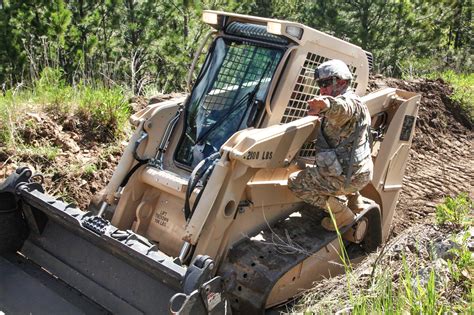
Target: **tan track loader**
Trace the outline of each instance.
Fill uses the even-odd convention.
[[[307,116],[307,101],[319,93],[313,77],[314,69],[328,59],[340,59],[349,65],[354,77],[352,88],[366,102],[372,117],[372,156],[374,163],[374,179],[361,192],[365,201],[365,208],[350,225],[342,230],[346,248],[352,260],[376,249],[387,237],[399,194],[413,136],[420,98],[417,94],[390,88],[365,95],[373,56],[361,48],[298,23],[205,10],[202,19],[214,29],[207,38],[207,53],[203,65],[193,83],[193,65],[188,78],[190,93],[185,97],[150,105],[130,118],[135,130],[117,168],[103,194],[98,212],[82,211],[46,195],[28,168],[20,168],[0,186],[0,222],[11,222],[0,234],[0,248],[10,261],[14,259],[6,253],[18,251],[24,260],[37,264],[87,301],[89,309],[115,313],[238,314],[257,314],[289,300],[317,280],[340,272],[339,247],[336,233],[324,230],[320,225],[322,210],[306,205],[287,189],[288,175],[298,169],[299,162],[311,163],[314,158],[314,142],[319,121],[317,117]],[[196,56],[194,65],[202,53],[205,42]]]

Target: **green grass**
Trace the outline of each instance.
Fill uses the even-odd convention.
[[[94,87],[90,86],[80,85],[73,87],[64,82],[62,71],[46,67],[41,74],[40,78],[29,87],[22,86],[7,91],[5,95],[0,94],[0,144],[6,147],[13,148],[18,144],[23,143],[16,130],[24,123],[25,112],[39,112],[43,111],[52,113],[54,118],[60,120],[65,117],[72,115],[77,116],[90,127],[88,131],[99,136],[103,133],[107,133],[107,139],[118,140],[123,136],[123,131],[126,127],[130,113],[126,94],[122,89],[116,88],[109,89],[99,86]]]
[[[86,86],[80,86],[78,90],[80,95],[77,114],[91,122],[91,126],[98,130],[106,130],[111,131],[113,137],[117,139],[126,126],[130,112],[130,108],[126,99],[121,89],[117,88],[106,89],[104,88],[94,88]]]
[[[27,157],[33,160],[37,159],[41,159],[45,160],[45,162],[49,161],[53,161],[60,153],[60,149],[55,146],[39,146],[23,145],[19,145],[16,150],[16,155]]]
[[[450,313],[473,314],[474,290],[472,279],[474,272],[474,260],[468,246],[470,234],[468,230],[450,229],[455,233],[451,240],[457,245],[449,250],[450,255],[445,258],[445,276],[434,266],[441,261],[433,261],[436,257],[424,260],[415,255],[408,261],[402,251],[401,261],[398,265],[386,265],[378,266],[378,257],[373,264],[372,278],[356,278],[347,255],[341,235],[337,230],[340,252],[340,258],[345,268],[345,296],[321,297],[321,301],[315,300],[311,291],[302,298],[301,304],[296,306],[304,309],[303,314],[318,314],[333,313],[342,309],[346,305],[350,306],[350,314],[443,314]],[[472,209],[472,202],[466,194],[462,194],[454,198],[448,197],[436,208],[437,223],[447,228],[458,227],[466,229],[473,224],[468,218]],[[456,299],[449,296],[456,290]],[[335,224],[333,214],[329,214]],[[297,312],[302,310],[293,310]]]
[[[37,104],[41,104],[47,110],[66,117],[71,111],[73,102],[77,96],[73,88],[67,85],[63,78],[62,70],[50,68],[45,68],[42,72],[39,79],[35,82],[34,82],[32,91],[33,95],[33,101]]]
[[[359,295],[352,300],[353,309],[352,314],[437,314],[445,312],[445,306],[439,302],[439,295],[436,289],[435,274],[433,269],[430,270],[429,279],[426,284],[421,284],[420,280],[416,276],[410,269],[404,260],[402,276],[397,281],[401,284],[395,288],[393,281],[393,275],[389,270],[377,276],[376,281],[372,287],[371,291],[364,294]]]
[[[83,168],[83,173],[86,175],[91,175],[97,171],[97,166],[94,164],[86,164]]]
[[[472,223],[472,219],[469,215],[472,211],[473,206],[473,202],[466,193],[463,193],[454,198],[450,197],[449,196],[445,198],[444,202],[436,206],[436,218],[437,224],[442,225],[452,225],[457,228],[461,228]]]

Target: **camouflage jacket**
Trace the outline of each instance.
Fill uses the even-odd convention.
[[[372,172],[372,165],[371,161],[369,139],[370,113],[365,105],[357,95],[350,91],[336,97],[326,96],[329,103],[329,107],[321,110],[320,114],[323,118],[321,122],[320,132],[316,141],[316,165],[326,167],[336,158],[329,155],[334,151],[341,166],[334,165],[330,166],[335,176],[343,175],[352,176],[364,172]],[[356,146],[353,152],[354,143]],[[348,166],[352,163],[352,167]]]

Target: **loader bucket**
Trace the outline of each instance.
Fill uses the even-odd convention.
[[[12,262],[20,258],[14,258],[15,249],[29,262],[38,265],[50,275],[59,279],[78,296],[86,296],[99,310],[116,314],[131,314],[146,313],[165,314],[170,312],[171,298],[177,294],[186,298],[182,301],[174,300],[175,313],[184,314],[204,314],[216,312],[225,304],[213,303],[211,312],[203,298],[210,294],[220,296],[221,292],[213,292],[221,289],[219,276],[211,280],[210,271],[214,264],[208,256],[198,256],[193,264],[188,267],[182,266],[174,259],[159,251],[156,246],[140,236],[130,231],[122,231],[112,226],[108,221],[44,194],[39,185],[30,181],[31,171],[27,169],[19,169],[1,185],[0,196],[2,203],[1,222],[5,222],[5,215],[15,214],[17,220],[28,226],[30,232],[27,238],[23,230],[16,231],[19,241],[14,242],[4,234],[0,234],[0,244],[6,257],[0,260],[1,270],[7,270],[5,261]],[[0,289],[0,300],[5,311],[15,312],[21,303],[25,307],[25,302],[16,298],[9,300],[12,296]],[[14,283],[2,282],[4,288],[18,286]],[[201,294],[202,284],[211,289]]]

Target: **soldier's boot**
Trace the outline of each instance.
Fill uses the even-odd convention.
[[[347,206],[355,213],[360,213],[364,208],[365,206],[361,194],[358,192],[354,193],[347,196],[348,201],[348,205]]]
[[[327,202],[328,207],[333,214],[338,229],[339,229],[351,223],[355,218],[355,216],[351,209],[345,205],[345,204],[334,197],[330,197]],[[336,229],[330,216],[322,219],[321,224],[325,229],[331,231],[335,231]]]

